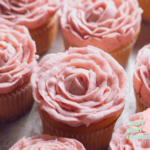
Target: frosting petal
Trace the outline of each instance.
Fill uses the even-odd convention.
[[[149,75],[150,67],[150,45],[147,45],[145,46],[139,51],[137,56],[134,70],[133,81],[134,87],[137,93],[139,93],[144,101],[148,104],[150,105],[149,96],[150,98],[150,73]]]
[[[7,24],[4,19],[0,19],[0,94],[3,94],[8,93],[12,91],[17,87],[30,80],[31,75],[34,71],[34,68],[36,64],[36,60],[37,56],[35,55],[36,49],[34,41],[32,40],[26,27],[20,26],[14,26],[11,24]]]
[[[90,46],[82,48],[70,48],[67,52],[63,53],[54,54],[50,54],[44,57],[41,61],[38,66],[37,72],[33,74],[31,80],[33,91],[33,95],[38,104],[40,109],[44,110],[54,119],[69,125],[76,127],[84,124],[88,126],[101,120],[111,117],[115,115],[123,109],[125,102],[125,96],[127,91],[128,83],[126,75],[123,68],[108,54],[97,48]]]
[[[56,12],[59,6],[59,0],[18,0],[1,0],[0,3],[1,10],[0,11],[0,17],[5,19],[18,25],[24,25],[29,29],[34,29],[39,27],[47,22],[49,18],[53,16]]]
[[[147,129],[147,124],[148,126],[150,122],[149,117],[150,109],[147,109],[146,111],[139,113],[135,114],[129,118],[129,119],[122,123],[121,127],[114,132],[110,143],[110,150],[145,150],[149,150],[150,148],[150,137],[149,126]]]
[[[85,150],[84,146],[81,143],[74,139],[64,138],[60,138],[47,135],[38,135],[40,136],[36,136],[28,138],[23,138],[17,142],[14,146],[13,146],[8,150],[38,150],[36,149],[45,150],[59,150],[57,149],[62,150]]]
[[[80,47],[83,47],[88,45],[92,45],[109,52],[118,48],[123,45],[125,45],[132,40],[138,27],[140,26],[141,20],[142,9],[139,6],[137,0],[75,0],[77,1],[70,0],[66,0],[62,6],[59,12],[60,18],[60,23],[63,35],[66,40],[73,45]]]

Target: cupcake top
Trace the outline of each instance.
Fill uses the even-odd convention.
[[[71,0],[66,0],[61,8],[60,12],[59,13],[61,17],[60,22],[64,38],[70,43],[74,45],[79,47],[83,47],[88,45],[92,45],[102,49],[108,52],[109,52],[118,48],[121,46],[126,44],[131,41],[134,37],[137,29],[140,25],[141,21],[141,16],[142,10],[139,6],[137,0],[75,0],[77,1]]]
[[[57,10],[59,5],[59,0],[1,0],[0,3],[0,17],[5,19],[15,24],[24,25],[29,29],[34,29],[39,27],[47,22],[49,18],[53,16]]]
[[[134,88],[136,92],[136,93],[140,94],[140,95],[145,102],[150,105],[149,96],[150,98],[150,73],[149,75],[150,69],[150,45],[147,45],[143,47],[138,53],[136,60],[134,71],[133,82]]]
[[[35,150],[39,149],[44,150],[85,150],[84,146],[81,143],[74,139],[64,138],[53,137],[48,135],[38,135],[40,136],[36,136],[28,138],[23,138],[17,142],[14,146],[13,146],[8,150]]]
[[[77,127],[83,125],[89,126],[90,124],[99,122],[101,120],[117,115],[123,109],[125,102],[125,96],[127,91],[128,83],[126,75],[123,68],[118,64],[118,62],[105,52],[95,47],[90,46],[82,48],[71,48],[64,53],[52,54],[47,55],[41,60],[39,64],[36,72],[32,75],[31,80],[33,91],[33,95],[37,103],[41,110],[45,110],[54,120],[67,124],[73,127]]]
[[[150,109],[147,109],[146,111],[139,113],[135,114],[129,118],[129,119],[122,123],[121,127],[113,133],[112,138],[110,144],[110,150],[149,150],[150,148],[150,113]]]
[[[34,41],[32,40],[26,27],[20,26],[14,26],[10,23],[11,24],[7,24],[4,19],[0,19],[0,94],[4,94],[8,93],[12,91],[17,87],[30,80],[31,75],[34,71],[34,68],[36,64],[36,60],[37,56],[35,55],[36,49]]]

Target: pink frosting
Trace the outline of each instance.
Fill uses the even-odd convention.
[[[13,146],[8,150],[85,150],[84,146],[81,143],[74,139],[64,138],[60,138],[47,135],[38,135],[40,136],[36,136],[28,138],[23,138],[17,142],[14,146]]]
[[[34,29],[41,26],[42,25],[47,22],[49,18],[53,16],[56,12],[58,8],[59,4],[59,0],[1,0],[0,3],[0,17],[12,22],[15,24],[24,25],[29,29]]]
[[[148,119],[147,121],[147,117],[149,118],[150,110],[150,109],[147,109],[146,111],[139,113],[135,114],[129,118],[129,119],[122,123],[121,127],[113,133],[113,135],[110,144],[110,150],[149,150],[150,148],[150,132],[149,133],[146,131],[150,130],[147,128],[145,131],[145,125],[150,123],[150,120]],[[141,122],[141,124],[137,125],[129,126],[128,123],[130,122]],[[127,132],[128,129],[133,129],[139,132]],[[136,137],[140,137],[136,139],[131,139],[134,137]],[[129,137],[131,138],[130,140]],[[149,127],[150,129],[150,126]],[[142,130],[139,130],[140,129]],[[140,138],[141,137],[141,140]]]
[[[148,133],[149,135],[150,133],[150,109],[145,110],[147,111],[142,112],[143,119],[145,120],[145,123],[142,130]],[[150,146],[150,145],[149,144],[149,146]]]
[[[125,96],[127,91],[128,83],[126,75],[123,68],[108,54],[101,50],[95,47],[90,46],[82,48],[71,48],[64,53],[50,54],[44,57],[40,62],[38,66],[37,72],[32,75],[31,80],[32,85],[33,89],[33,95],[37,103],[41,110],[44,110],[54,119],[74,127],[80,126],[84,124],[88,126],[93,123],[95,123],[107,118],[111,117],[117,114],[123,109],[125,102]]]
[[[30,80],[31,75],[34,71],[34,68],[36,64],[36,60],[37,56],[35,55],[36,49],[34,41],[32,40],[26,27],[20,26],[14,26],[11,24],[5,24],[5,20],[1,19],[0,20],[0,94],[3,94],[8,93],[12,91],[17,87]]]
[[[75,1],[71,0],[67,0],[62,7],[59,13],[61,17],[60,21],[62,32],[63,35],[66,40],[72,44],[79,47],[83,47],[88,45],[92,45],[104,50],[108,52],[112,51],[118,48],[123,45],[127,44],[135,35],[136,30],[140,26],[141,20],[142,9],[140,8],[138,3],[137,0],[77,0]]]
[[[134,72],[133,81],[134,87],[137,93],[139,93],[144,101],[148,104],[150,105],[150,99],[149,101],[150,95],[150,72],[149,74],[150,70],[150,45],[146,45],[148,46],[144,46],[139,52],[137,56],[135,65]]]

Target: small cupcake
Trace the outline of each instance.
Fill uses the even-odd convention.
[[[58,23],[57,16],[57,12],[56,14],[59,4],[59,0],[19,0],[19,2],[16,0],[4,0],[0,1],[0,9],[1,7],[0,13],[0,17],[5,19],[18,25],[22,25],[26,26],[29,30],[30,34],[35,42],[36,43],[37,53],[39,55],[46,51],[49,48],[53,41],[56,36],[57,32]]]
[[[143,112],[142,112],[135,114],[129,118],[129,119],[122,123],[121,127],[114,132],[110,143],[110,150],[149,150],[150,148],[150,118],[149,120],[150,109],[148,109]]]
[[[142,10],[139,7],[137,0],[80,0],[72,1],[74,0],[69,0],[62,6],[60,12],[59,11],[60,17],[60,23],[63,36],[66,49],[70,47],[84,47],[88,45],[92,45],[104,50],[110,54],[124,67],[127,62],[131,51],[132,50],[140,31],[141,17]]]
[[[150,107],[150,73],[149,75],[150,69],[150,45],[146,45],[148,46],[144,46],[138,53],[136,60],[134,71],[133,79],[133,83],[135,94],[137,105],[137,112],[139,112],[145,110]]]
[[[84,146],[81,143],[74,139],[62,138],[55,137],[47,135],[39,135],[37,136],[36,136],[28,138],[23,138],[17,142],[14,146],[13,146],[8,150],[85,150]]]
[[[140,8],[141,6],[144,11],[142,15],[143,20],[149,22],[150,24],[150,0],[138,0],[140,5]]]
[[[46,55],[40,62],[38,66],[37,71],[33,74],[31,78],[31,82],[33,90],[33,95],[37,103],[40,116],[43,124],[44,132],[47,134],[64,137],[74,138],[82,142],[87,150],[100,150],[106,149],[109,143],[116,121],[122,112],[124,108],[125,102],[125,96],[127,92],[127,88],[128,84],[127,78],[123,68],[118,64],[118,62],[105,52],[95,47],[90,46],[82,48],[69,48],[69,50],[64,53],[52,54]]]
[[[13,26],[12,24],[8,24],[6,25],[4,20],[0,19],[0,122],[3,122],[10,121],[17,118],[21,116],[30,109],[32,105],[34,100],[32,94],[32,89],[30,81],[30,77],[34,71],[35,65],[37,65],[36,60],[37,56],[35,55],[36,49],[34,41],[32,40],[30,36],[27,28],[22,26]]]

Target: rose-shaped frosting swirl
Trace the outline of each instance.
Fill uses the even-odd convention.
[[[92,45],[102,49],[108,52],[109,52],[118,48],[121,46],[126,44],[131,41],[134,36],[137,29],[140,25],[141,21],[141,16],[142,10],[139,6],[137,0],[75,0],[77,1],[69,0],[65,1],[59,13],[60,15],[60,22],[64,38],[72,44],[79,47],[83,47],[88,45]]]
[[[49,18],[53,16],[56,12],[59,6],[59,0],[1,0],[0,3],[0,17],[12,22],[15,24],[24,25],[29,29],[34,29],[39,27],[47,22]]]
[[[64,138],[60,138],[47,135],[38,135],[40,136],[36,136],[28,138],[23,138],[17,142],[14,146],[13,146],[8,150],[38,150],[36,149],[41,150],[85,150],[84,146],[81,143],[74,139]]]
[[[150,45],[147,45],[143,47],[138,53],[136,60],[134,71],[133,81],[134,87],[136,92],[140,94],[142,98],[146,103],[150,105],[149,96],[150,98]]]
[[[14,26],[11,24],[6,24],[5,20],[1,19],[0,20],[0,94],[3,94],[8,93],[12,91],[17,87],[30,80],[31,74],[33,73],[35,65],[36,65],[36,60],[37,56],[35,55],[36,49],[34,41],[32,40],[26,27],[20,26]]]
[[[150,148],[150,132],[149,128],[150,127],[146,128],[148,122],[148,125],[150,125],[150,119],[149,115],[150,113],[150,109],[147,109],[146,111],[139,113],[135,114],[129,118],[129,119],[122,123],[121,127],[114,132],[110,143],[110,150],[149,150]]]
[[[44,57],[41,61],[38,66],[37,72],[32,75],[31,80],[32,85],[33,89],[33,95],[38,104],[40,109],[44,110],[54,119],[69,125],[75,127],[85,124],[87,126],[93,123],[95,123],[105,118],[108,118],[114,116],[122,110],[124,106],[125,101],[125,97],[127,90],[127,78],[123,68],[108,54],[101,50],[95,47],[90,46],[82,48],[70,48],[67,52],[63,53],[54,54],[50,54]]]

